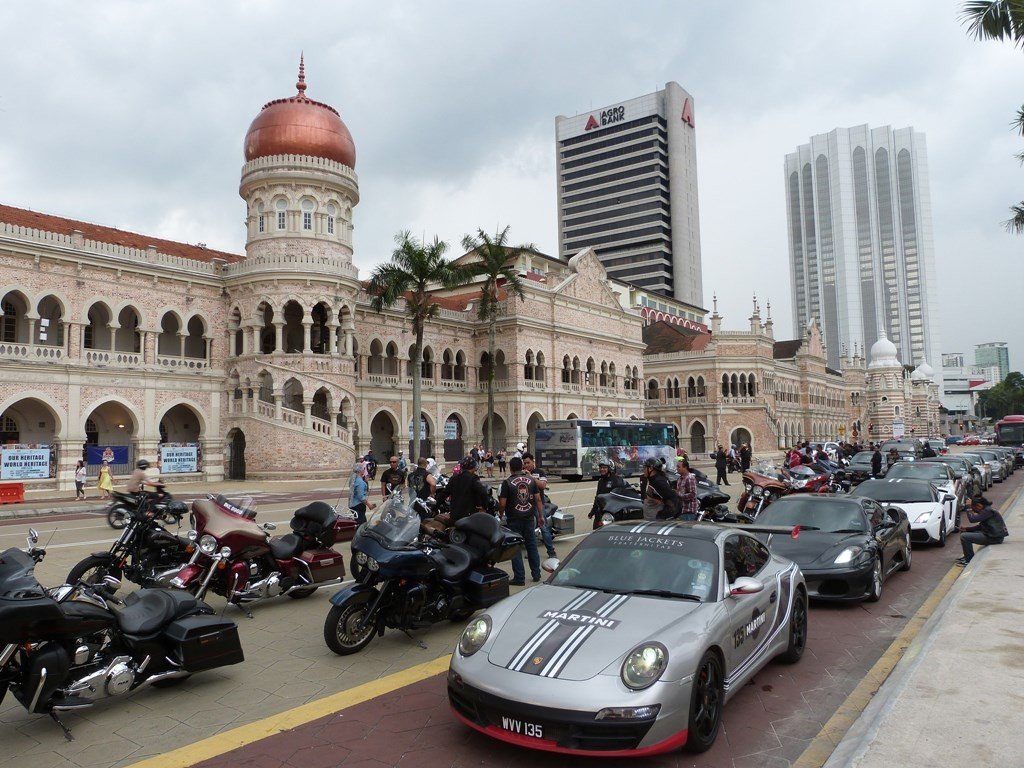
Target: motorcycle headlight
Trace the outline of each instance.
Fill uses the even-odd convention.
[[[188,531],[187,536],[188,540],[194,542],[198,539],[198,534],[196,530],[193,529]]]
[[[375,572],[379,571],[379,563],[375,559],[371,557],[367,557],[366,566],[370,571]]]
[[[199,539],[198,545],[201,552],[208,556],[212,556],[217,550],[218,546],[218,542],[212,535],[206,534]]]
[[[852,546],[846,548],[835,558],[834,563],[837,564],[843,564],[851,562],[863,552],[864,548],[860,546]]]
[[[491,620],[487,615],[483,615],[472,621],[464,630],[460,639],[458,646],[459,651],[462,656],[466,657],[470,656],[479,651],[486,641],[492,628],[492,624]]]
[[[627,655],[623,663],[620,676],[625,685],[634,690],[640,690],[648,687],[656,682],[667,668],[668,656],[667,649],[661,643],[651,642],[638,646]]]
[[[368,558],[366,554],[361,551],[357,551],[354,556],[355,561],[360,565],[366,565]]]

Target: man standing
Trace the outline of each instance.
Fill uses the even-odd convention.
[[[522,457],[524,471],[532,476],[537,484],[542,500],[542,508],[550,502],[547,494],[548,482],[545,471],[537,468],[533,454],[526,452]],[[553,533],[548,519],[542,515],[543,524],[541,528],[542,536],[548,557],[557,557],[553,544]]]
[[[728,458],[723,446],[719,443],[715,458],[715,466],[717,474],[716,484],[728,486],[729,484],[727,474]]]
[[[529,562],[533,582],[539,582],[541,577],[540,560],[535,533],[536,526],[543,527],[542,497],[536,482],[524,469],[523,460],[514,456],[509,463],[511,474],[502,483],[499,495],[499,503],[501,511],[506,517],[508,528],[523,536]],[[510,584],[516,586],[525,586],[525,574],[521,550],[512,559],[513,578]]]
[[[671,484],[662,470],[660,460],[651,457],[646,459],[643,464],[643,478],[640,485],[644,519],[650,521],[658,519],[672,519],[677,517],[679,513],[679,498]]]
[[[606,459],[602,459],[598,464],[599,470],[599,476],[594,501],[588,516],[593,519],[593,529],[595,530],[602,527],[603,523],[597,501],[600,496],[611,492],[612,490],[625,484],[621,477],[617,476],[610,460]]]
[[[382,496],[386,498],[393,491],[399,489],[405,485],[406,477],[406,473],[399,469],[399,461],[397,456],[392,456],[389,460],[389,468],[383,471],[381,475],[381,490]]]
[[[696,476],[690,471],[688,460],[682,457],[677,459],[677,470],[679,477],[675,488],[680,500],[680,520],[696,520],[699,509],[699,504],[697,496]]]
[[[412,471],[408,476],[408,482],[409,486],[415,493],[417,498],[424,500],[434,495],[436,488],[436,479],[427,471],[428,459],[424,457],[420,457],[417,462],[417,468]]]
[[[477,475],[477,464],[472,458],[468,457],[462,460],[459,465],[460,472],[454,475],[444,490],[447,495],[452,523],[474,513],[487,511],[487,503],[488,491]]]
[[[883,458],[880,450],[878,446],[874,446],[874,448],[871,460],[871,466],[872,476],[879,479],[882,475],[882,468]]]
[[[748,443],[743,443],[740,448],[739,453],[740,457],[741,471],[745,472],[750,469],[752,456],[752,450]]]

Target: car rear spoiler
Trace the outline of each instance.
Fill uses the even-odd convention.
[[[789,526],[774,526],[753,524],[735,523],[715,523],[723,527],[740,529],[752,533],[781,534],[788,535],[795,539],[798,538],[801,529],[801,525]]]

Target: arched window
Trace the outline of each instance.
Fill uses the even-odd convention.
[[[739,397],[739,385],[738,378],[736,374],[732,374],[730,382],[730,393],[732,397]]]
[[[536,364],[534,373],[536,381],[545,382],[545,358],[542,352],[538,352],[536,358]]]
[[[659,393],[659,387],[656,379],[652,379],[648,381],[647,392],[647,400],[654,401],[658,399]]]
[[[706,385],[703,376],[699,376],[696,383],[697,391],[697,396],[702,397],[706,396]]]
[[[746,374],[740,374],[739,379],[739,396],[747,396],[747,385]]]
[[[568,355],[564,355],[563,360],[562,372],[561,374],[563,383],[571,383],[572,373],[571,361]]]
[[[305,231],[312,231],[313,227],[313,212],[316,205],[310,200],[307,199],[302,201],[301,205],[302,215],[302,229]]]
[[[284,199],[279,199],[275,201],[276,219],[276,226],[277,230],[284,230],[286,227],[286,214],[287,204]]]
[[[723,397],[728,397],[730,392],[729,385],[729,378],[727,374],[722,374],[722,383],[721,388]]]
[[[524,374],[524,380],[532,381],[534,377],[534,356],[532,350],[527,350],[525,357]]]
[[[337,207],[333,204],[329,204],[326,209],[326,215],[327,234],[335,235],[335,225],[337,213]]]
[[[694,377],[690,376],[687,380],[687,397],[692,398],[697,396],[696,383]]]

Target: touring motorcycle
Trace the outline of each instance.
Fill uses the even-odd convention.
[[[59,713],[87,708],[100,699],[123,695],[147,685],[161,686],[203,671],[242,662],[244,658],[235,623],[216,615],[212,608],[188,593],[163,589],[144,589],[130,594],[122,603],[108,596],[119,584],[109,576],[103,591],[83,582],[46,589],[35,579],[34,566],[43,560],[46,551],[38,546],[38,534],[31,529],[26,552],[13,547],[0,554],[0,702],[9,690],[30,713],[50,714],[71,740],[71,734],[59,719]]]
[[[108,525],[115,529],[123,529],[132,515],[132,511],[142,503],[152,506],[155,510],[158,517],[163,517],[170,506],[175,503],[171,494],[163,490],[160,494],[143,492],[135,494],[112,491],[113,500],[107,510],[106,517]]]
[[[485,512],[478,512],[458,520],[448,534],[449,544],[421,534],[421,516],[395,491],[359,528],[353,540],[351,568],[356,583],[337,592],[331,599],[332,607],[323,625],[325,642],[332,651],[340,655],[353,654],[365,648],[376,635],[382,635],[386,627],[407,631],[447,620],[458,621],[509,596],[509,577],[503,570],[494,567],[495,563],[510,559],[523,544],[523,538],[502,526],[497,518]]]
[[[643,519],[643,510],[639,487],[634,484],[624,483],[608,493],[597,497],[597,504],[601,525],[624,520]],[[731,514],[725,506],[731,497],[722,491],[716,484],[711,482],[704,473],[694,469],[690,471],[696,476],[698,507],[701,518],[713,519],[722,522],[745,522],[739,518],[729,519]],[[674,488],[677,476],[673,473],[667,475]]]
[[[350,540],[357,525],[353,517],[343,516],[325,502],[315,501],[295,511],[290,522],[291,534],[272,538],[269,532],[277,529],[273,523],[256,523],[256,512],[249,501],[235,503],[222,496],[210,495],[207,499],[195,500],[192,505],[193,529],[187,533],[193,548],[190,559],[170,581],[171,586],[187,590],[201,599],[209,589],[238,605],[283,594],[296,599],[307,597],[322,587],[340,583],[345,575],[343,556],[333,548],[336,542]]]

